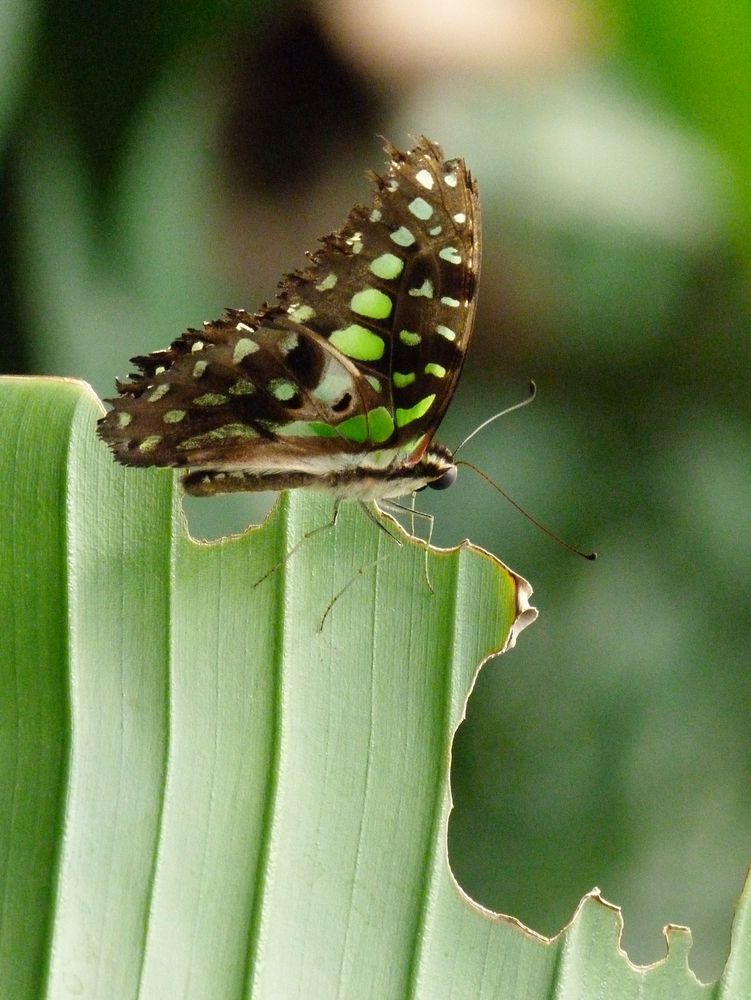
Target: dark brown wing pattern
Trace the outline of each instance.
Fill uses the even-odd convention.
[[[229,310],[224,318],[183,334],[167,350],[132,359],[141,371],[117,386],[119,394],[98,430],[123,464],[273,472],[328,472],[377,451],[395,464],[415,462],[427,446],[452,396],[471,334],[480,261],[479,208],[476,188],[462,160],[444,161],[439,147],[425,139],[405,154],[388,145],[389,167],[385,178],[376,177],[371,207],[355,206],[341,231],[325,237],[307,269],[284,276],[276,302],[253,314]]]

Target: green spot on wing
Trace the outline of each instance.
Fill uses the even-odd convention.
[[[333,331],[329,339],[330,343],[344,354],[356,360],[369,361],[380,359],[384,355],[385,345],[383,339],[366,328],[358,324],[353,324],[345,328]]]
[[[392,376],[393,382],[397,388],[404,388],[414,382],[416,377],[415,373],[413,372],[406,373],[394,372]]]
[[[365,414],[359,414],[344,421],[336,426],[335,432],[348,439],[360,443],[371,442],[375,444],[383,443],[391,436],[394,430],[394,423],[390,411],[385,407],[378,407]]]
[[[368,418],[369,435],[372,443],[377,444],[382,443],[390,438],[394,430],[394,421],[392,416],[388,409],[382,406],[369,411]]]
[[[177,445],[178,449],[185,450],[209,446],[213,444],[217,444],[231,437],[255,438],[259,437],[258,432],[250,426],[242,423],[234,423],[225,425],[184,440]]]
[[[377,289],[368,288],[357,292],[352,296],[350,307],[353,311],[368,318],[377,319],[385,319],[391,314],[393,303],[389,296]]]
[[[228,392],[232,395],[249,395],[255,393],[255,385],[251,382],[245,379],[239,379],[230,386]]]
[[[406,346],[416,346],[420,343],[422,338],[420,334],[405,330],[401,330],[399,334],[399,338]]]
[[[404,268],[404,263],[398,256],[387,252],[372,261],[369,267],[370,271],[377,276],[383,279],[388,280],[394,279],[400,275]]]
[[[282,437],[300,437],[313,436],[330,437],[335,436],[336,432],[334,427],[322,421],[294,421],[284,424],[275,424],[268,427],[272,432]]]
[[[221,405],[227,401],[227,395],[216,393],[207,393],[193,399],[193,403],[198,406],[216,406]]]
[[[316,436],[329,437],[335,436],[336,432],[335,428],[333,426],[321,421],[314,421],[309,424],[312,431]]]
[[[360,443],[364,443],[368,438],[366,414],[359,414],[344,421],[336,426],[336,432],[347,439]]]
[[[444,378],[446,374],[446,368],[439,364],[433,362],[426,364],[424,370],[425,374],[432,375],[439,378]]]
[[[269,389],[276,399],[283,401],[287,401],[293,399],[297,392],[296,386],[287,380],[283,379],[274,379],[269,384]]]
[[[395,413],[397,426],[402,427],[422,417],[428,410],[436,398],[435,393],[425,397],[410,408],[397,408]]]

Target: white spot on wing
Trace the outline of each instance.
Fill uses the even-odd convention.
[[[433,285],[430,279],[425,279],[421,287],[419,288],[413,288],[409,289],[409,295],[415,297],[425,297],[429,299],[433,299]]]
[[[414,216],[422,221],[428,220],[433,215],[433,209],[431,205],[421,197],[417,197],[408,204],[408,209]]]
[[[391,240],[396,244],[403,247],[408,247],[415,243],[415,238],[411,231],[402,225],[390,235]]]
[[[323,292],[331,289],[337,284],[337,276],[334,272],[330,272],[320,283],[315,286],[317,290]]]
[[[456,333],[445,325],[440,324],[435,327],[436,332],[441,336],[450,341],[456,341]]]
[[[291,331],[281,337],[279,341],[279,349],[281,354],[286,355],[292,351],[298,346],[299,340],[298,333]],[[310,311],[314,315],[313,310]]]
[[[416,173],[415,178],[418,183],[428,190],[432,190],[434,184],[434,180],[432,174],[428,170],[423,168]]]
[[[360,232],[355,232],[351,237],[346,240],[346,243],[351,246],[353,254],[358,254],[363,250],[362,233]]]
[[[236,364],[240,363],[245,357],[259,350],[259,345],[249,338],[240,338],[235,345],[233,353],[233,362]]]
[[[142,452],[148,452],[152,450],[161,442],[162,438],[160,435],[150,435],[142,440],[139,445],[139,450]]]
[[[165,383],[156,387],[152,393],[147,398],[147,402],[155,402],[162,398],[170,389],[170,385]]]
[[[296,303],[288,307],[287,311],[291,319],[302,324],[313,318],[316,314],[314,309],[306,304]]]
[[[453,264],[460,264],[462,259],[456,248],[451,246],[440,249],[438,256],[442,259]]]
[[[353,392],[352,375],[338,362],[330,358],[327,362],[318,385],[310,392],[313,397],[326,405],[330,405],[340,400],[346,392]]]

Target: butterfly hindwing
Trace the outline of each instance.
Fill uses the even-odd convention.
[[[128,405],[117,405],[105,420],[106,436],[123,464],[233,468],[288,468],[296,452],[318,452],[330,448],[329,440],[354,412],[366,412],[376,406],[376,394],[350,361],[329,349],[325,341],[306,328],[295,328],[286,320],[258,324],[255,317],[240,311],[231,311],[225,319],[205,324],[203,331],[188,331],[167,350],[134,360],[144,371],[118,387]],[[358,443],[343,435],[338,438],[338,447],[353,450]]]
[[[241,469],[256,477],[272,473],[294,486],[307,477],[387,463],[406,468],[417,460],[430,441],[455,389],[472,328],[479,263],[479,209],[476,188],[462,160],[444,161],[440,148],[424,139],[407,154],[387,146],[391,161],[385,178],[377,178],[371,207],[354,206],[343,229],[324,238],[307,269],[284,276],[276,302],[253,314],[232,310],[222,319],[181,335],[168,350],[133,359],[142,371],[118,386],[119,395],[99,431],[123,464],[175,466],[211,470],[212,491],[260,487],[239,484]],[[213,481],[215,471],[230,472],[225,486]]]

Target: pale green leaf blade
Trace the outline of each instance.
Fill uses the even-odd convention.
[[[471,903],[453,882],[446,853],[451,741],[480,663],[502,648],[526,596],[523,582],[489,555],[469,546],[430,555],[434,595],[425,586],[422,546],[397,544],[352,505],[345,505],[336,528],[320,531],[284,562],[286,551],[330,516],[329,500],[288,494],[262,527],[217,543],[197,544],[186,533],[170,471],[120,469],[93,432],[100,405],[79,383],[5,378],[0,384],[3,549],[1,586],[9,627],[1,631],[0,838],[3,848],[3,919],[0,925],[0,996],[26,997],[255,998],[665,998],[746,997],[746,897],[735,922],[737,955],[715,991],[698,983],[687,968],[688,936],[674,929],[669,958],[651,969],[634,969],[619,950],[620,914],[594,896],[587,897],[570,926],[553,944]],[[322,624],[331,598],[351,581]]]

